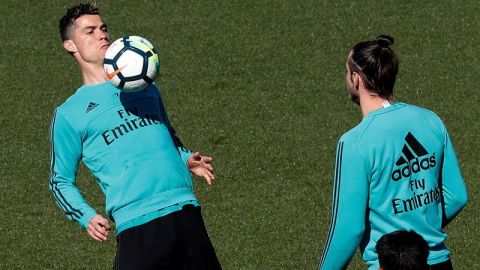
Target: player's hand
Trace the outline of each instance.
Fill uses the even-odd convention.
[[[108,233],[111,227],[110,226],[107,219],[106,218],[102,216],[97,214],[90,220],[88,225],[87,228],[87,232],[90,237],[97,241],[102,242],[106,240],[107,240]]]
[[[212,185],[213,180],[215,179],[214,172],[213,163],[212,165],[213,157],[203,156],[198,152],[195,152],[187,161],[187,165],[190,171],[191,172],[195,175],[201,177],[203,177],[206,181],[208,185]]]

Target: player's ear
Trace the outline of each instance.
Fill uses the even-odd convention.
[[[67,41],[66,39],[63,43],[64,48],[70,53],[72,54],[77,52],[78,50],[74,41],[69,39]]]
[[[353,72],[351,77],[352,79],[353,84],[354,88],[358,91],[360,83],[362,82],[363,84],[363,82],[360,76],[357,72]]]

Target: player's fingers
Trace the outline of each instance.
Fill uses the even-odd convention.
[[[202,158],[201,154],[199,153],[201,152],[195,152],[193,155],[194,160],[200,161]]]
[[[95,234],[93,230],[89,229],[88,228],[87,232],[90,237],[96,241],[100,242],[104,241],[102,239]]]
[[[214,167],[210,164],[206,164],[205,166],[208,171],[213,172],[214,171]]]
[[[108,230],[100,224],[97,222],[91,222],[89,225],[89,231],[96,237],[103,241],[104,239],[105,241],[108,234]]]
[[[208,172],[210,177],[213,183],[213,180],[215,180],[215,176],[214,173],[210,172]]]
[[[208,156],[204,156],[203,159],[203,161],[207,163],[211,163],[213,160],[213,158]]]
[[[99,224],[107,230],[111,230],[109,229],[111,228],[107,219],[102,217],[98,222],[98,224]]]
[[[95,225],[95,230],[103,236],[106,237],[108,234],[108,229],[100,224],[96,224],[98,225]]]
[[[108,232],[104,229],[98,228],[101,226],[99,226],[92,231],[94,235],[103,241],[107,240],[107,236]]]
[[[108,220],[104,217],[100,215],[97,215],[93,217],[89,224],[93,225],[95,227],[101,226],[102,227],[106,230],[110,230],[110,226]],[[99,230],[98,228],[95,229]]]
[[[209,180],[208,182],[210,186],[211,185],[215,179],[215,178],[214,174],[208,171],[205,173]]]
[[[208,172],[203,175],[203,176],[209,186],[211,186],[212,182],[212,181],[209,175],[208,176]]]

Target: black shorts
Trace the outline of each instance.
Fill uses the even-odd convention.
[[[450,260],[443,262],[438,264],[432,265],[430,267],[431,270],[453,270],[453,268],[452,264]]]
[[[221,267],[207,233],[201,214],[201,209],[192,205],[187,205],[181,210],[153,220],[145,224],[128,229],[120,233],[117,237],[117,251],[113,268],[115,270],[180,269],[184,270],[191,269],[221,269]]]

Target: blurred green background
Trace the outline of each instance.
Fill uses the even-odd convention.
[[[224,269],[317,269],[329,225],[333,169],[336,143],[340,135],[361,121],[360,111],[347,98],[345,84],[345,61],[349,50],[357,41],[368,40],[386,32],[395,38],[395,49],[401,62],[395,93],[398,100],[419,105],[437,112],[445,122],[453,139],[469,189],[470,203],[448,228],[447,244],[452,251],[455,269],[479,269],[480,231],[476,226],[480,224],[478,174],[479,92],[480,4],[476,1],[364,1],[261,1],[99,1],[102,14],[114,40],[125,34],[145,36],[156,46],[161,58],[161,76],[157,79],[171,120],[178,134],[189,148],[214,156],[218,181],[210,188],[197,179],[196,188],[210,235]],[[1,124],[0,167],[0,269],[111,269],[115,251],[115,235],[105,243],[96,243],[76,224],[67,220],[55,203],[48,189],[49,171],[49,127],[53,110],[75,91],[81,83],[80,72],[74,60],[63,49],[58,32],[58,21],[72,1],[24,1],[2,0],[0,10],[0,100]],[[82,168],[78,175],[78,182],[88,201],[103,214],[103,195],[86,169]],[[349,269],[366,269],[357,253]]]

